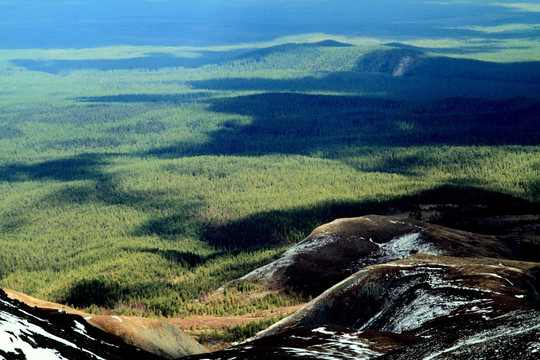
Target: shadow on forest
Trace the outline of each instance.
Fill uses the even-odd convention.
[[[113,308],[116,303],[123,297],[123,295],[131,292],[126,289],[122,289],[117,282],[93,279],[89,280],[84,279],[79,282],[70,289],[69,293],[58,302],[71,305],[81,308],[85,308],[93,304],[99,307]]]
[[[73,181],[80,180],[103,180],[104,176],[99,169],[102,166],[106,165],[106,160],[102,155],[94,154],[85,154],[81,155],[42,162],[28,165],[12,164],[0,166],[0,181],[15,182],[41,180]]]
[[[190,270],[205,263],[210,260],[211,260],[219,257],[229,252],[216,252],[212,254],[207,256],[203,256],[190,252],[167,249],[149,248],[145,248],[141,247],[133,250],[140,253],[145,253],[156,254],[160,256],[169,261],[173,262],[178,265],[186,269]]]
[[[244,249],[260,246],[270,246],[294,243],[304,239],[314,228],[338,218],[355,217],[370,214],[390,214],[397,212],[409,213],[412,217],[418,213],[421,205],[430,204],[435,206],[440,215],[433,219],[423,219],[452,227],[471,218],[511,214],[529,214],[540,213],[540,204],[531,202],[504,194],[456,184],[443,186],[411,195],[380,202],[331,202],[318,204],[308,208],[301,208],[282,211],[271,211],[259,213],[220,225],[210,223],[202,224],[202,232],[199,236],[200,240],[223,250]],[[153,234],[166,237],[172,234],[180,234],[174,222],[155,219],[150,222],[153,227]],[[173,258],[177,255],[181,263],[185,254],[169,254]],[[480,230],[471,225],[466,230]],[[195,258],[191,261],[204,261],[204,259]],[[162,227],[155,227],[158,223]],[[148,225],[143,225],[143,230]]]
[[[0,182],[49,181],[69,182],[62,185],[61,189],[52,192],[41,198],[41,201],[49,206],[60,206],[64,204],[79,204],[94,202],[110,205],[125,205],[145,210],[156,205],[169,208],[182,209],[181,213],[188,214],[196,210],[201,205],[193,202],[189,204],[180,204],[165,193],[154,189],[144,190],[137,190],[131,189],[127,191],[117,184],[113,174],[106,173],[101,169],[108,164],[110,158],[119,155],[109,154],[82,154],[82,155],[41,162],[29,165],[13,164],[0,166]],[[180,226],[188,220],[173,215],[169,220],[160,219],[161,223],[166,221],[174,223],[177,228],[173,233],[177,233],[183,230]],[[153,234],[153,228],[171,227],[166,224],[149,222],[142,231],[146,234]],[[81,183],[68,183],[75,181],[86,181]],[[15,224],[21,221],[14,218]]]
[[[245,52],[245,50],[241,52],[235,51],[202,51],[197,53],[192,57],[178,57],[171,54],[163,53],[149,53],[142,57],[118,59],[100,59],[78,60],[46,60],[16,59],[12,60],[13,64],[31,71],[37,71],[55,74],[79,70],[94,69],[105,71],[112,70],[125,70],[140,69],[155,70],[168,67],[196,68],[204,65],[213,64],[232,59]]]
[[[202,99],[206,99],[210,96],[202,92],[198,92],[194,93],[174,94],[126,94],[91,97],[83,97],[77,98],[74,100],[90,103],[173,103],[177,104],[180,103],[191,102]]]
[[[540,120],[540,101],[524,98],[501,100],[490,100],[455,98],[426,102],[406,101],[348,96],[310,95],[290,93],[268,93],[253,95],[209,100],[211,111],[250,117],[253,121],[248,124],[231,121],[222,124],[222,128],[207,134],[208,142],[194,145],[180,143],[176,146],[155,149],[144,155],[168,157],[199,155],[245,155],[252,156],[276,153],[309,155],[316,153],[332,158],[351,147],[376,146],[380,147],[438,145],[536,145],[540,143],[540,129],[537,125]]]
[[[15,127],[8,124],[0,124],[0,140],[7,139],[12,139],[18,137],[20,137],[24,135],[24,133]]]

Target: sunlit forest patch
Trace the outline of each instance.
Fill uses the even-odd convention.
[[[92,38],[87,47],[5,48],[0,53],[0,248],[4,256],[0,265],[0,286],[93,311],[133,312],[148,316],[185,316],[189,314],[240,314],[264,308],[296,304],[306,299],[283,296],[263,298],[253,304],[215,301],[205,308],[203,299],[225,283],[271,261],[319,225],[337,218],[376,213],[413,213],[423,204],[475,204],[475,213],[538,212],[540,156],[540,63],[538,58],[537,23],[512,19],[513,23],[472,25],[463,23],[432,26],[430,36],[417,36],[418,24],[407,24],[413,35],[402,39],[393,24],[378,37],[360,29],[341,36],[312,31],[253,39],[248,34],[232,44],[194,40],[188,45],[168,44],[110,45]],[[489,3],[489,7],[536,13],[537,5],[527,3]],[[485,7],[475,4],[474,19]]]

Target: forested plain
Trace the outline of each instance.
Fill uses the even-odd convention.
[[[221,285],[273,260],[321,224],[339,218],[400,211],[415,216],[419,207],[426,204],[451,204],[456,209],[451,218],[431,220],[450,223],[454,218],[483,214],[538,213],[540,198],[540,63],[532,61],[529,54],[539,49],[535,42],[500,41],[499,45],[444,44],[385,44],[367,40],[347,41],[337,37],[319,35],[278,40],[274,43],[247,46],[196,48],[133,46],[54,50],[4,50],[0,55],[0,237],[0,286],[90,311],[150,316],[235,315],[303,302],[303,294],[283,296],[272,293],[253,302],[238,301],[245,288],[231,288],[221,297],[207,298]]]

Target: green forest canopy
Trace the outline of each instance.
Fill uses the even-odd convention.
[[[203,306],[197,299],[253,269],[267,263],[305,236],[315,227],[334,218],[386,212],[390,208],[412,211],[421,203],[480,204],[486,213],[537,211],[540,198],[539,62],[529,61],[535,43],[504,39],[487,47],[456,41],[451,48],[445,43],[382,44],[376,41],[317,35],[315,43],[310,36],[244,48],[111,47],[71,50],[5,50],[0,56],[0,244],[3,256],[0,265],[0,285],[39,297],[96,311],[100,307],[148,315],[235,314],[298,301],[270,295],[257,303],[241,305],[229,299]],[[501,62],[487,62],[498,54],[504,55]]]

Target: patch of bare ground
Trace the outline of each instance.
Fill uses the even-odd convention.
[[[74,314],[79,315],[85,317],[90,316],[90,314],[72,308],[67,306],[56,303],[43,300],[32,297],[23,293],[8,289],[3,289],[9,298],[17,300],[30,306],[45,309],[62,310],[69,314]]]
[[[12,299],[17,300],[30,306],[42,309],[60,310],[69,314],[74,314],[82,316],[88,323],[110,334],[118,337],[128,344],[135,346],[149,352],[169,359],[173,359],[188,355],[199,354],[207,352],[205,348],[192,338],[185,333],[180,327],[175,326],[171,323],[156,319],[126,316],[93,315],[59,304],[34,298],[25,294],[7,289],[5,289],[6,294]]]

